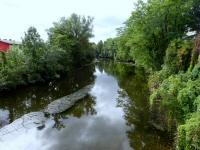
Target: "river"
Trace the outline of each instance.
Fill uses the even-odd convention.
[[[4,127],[21,117],[25,114],[42,110],[51,102],[59,98],[74,92],[89,84],[93,85],[88,96],[78,102],[70,109],[62,113],[50,116],[48,116],[44,126],[41,128],[30,128],[14,134],[10,133],[8,136],[0,137],[0,150],[171,150],[171,144],[170,139],[167,134],[155,130],[149,123],[149,114],[148,91],[146,75],[143,69],[135,67],[131,65],[103,61],[96,64],[78,70],[70,75],[71,77],[67,77],[59,81],[38,85],[18,89],[12,92],[7,92],[0,95],[0,128]]]

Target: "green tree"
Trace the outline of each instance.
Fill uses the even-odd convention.
[[[97,58],[102,56],[103,54],[103,41],[101,39],[97,44],[96,56]]]
[[[200,1],[198,0],[192,0],[192,1],[190,0],[191,9],[190,10],[187,18],[188,20],[188,25],[187,25],[189,29],[189,31],[196,31],[199,35],[200,31],[200,16],[199,18],[200,12]]]
[[[41,57],[44,54],[45,50],[45,45],[43,41],[40,37],[39,33],[38,33],[36,28],[34,27],[30,27],[25,34],[24,38],[22,40],[23,51],[26,56],[31,60],[28,61],[34,61],[34,62],[38,60],[40,56]]]
[[[179,0],[166,0],[162,1],[158,0],[151,0],[144,2],[140,0],[137,4],[135,9],[132,13],[131,17],[126,21],[125,26],[121,31],[120,41],[121,47],[125,47],[124,50],[130,50],[130,54],[132,59],[136,61],[136,64],[144,66],[147,68],[160,69],[164,61],[165,52],[168,46],[171,41],[178,38],[182,38],[188,31],[191,23],[189,19],[192,6],[192,0],[187,1]]]
[[[76,14],[73,14],[67,19],[63,17],[59,22],[55,23],[54,22],[54,27],[53,27],[48,30],[49,40],[50,44],[54,47],[60,48],[66,51],[72,58],[74,65],[79,66],[80,66],[85,63],[91,61],[86,59],[92,54],[90,45],[89,40],[93,36],[92,32],[93,26],[92,27],[93,18],[89,17],[82,17]]]
[[[103,48],[104,52],[104,56],[107,57],[114,59],[116,54],[117,46],[117,39],[110,38],[108,39],[104,42]]]

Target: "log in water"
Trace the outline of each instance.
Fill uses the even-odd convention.
[[[37,127],[39,127],[43,126],[46,120],[46,119],[43,112],[32,112],[28,114],[26,114],[20,118],[15,120],[15,121],[8,125],[0,129],[0,139],[12,135],[12,136],[16,134],[17,135],[22,132],[24,132],[29,129]]]
[[[82,99],[87,96],[89,92],[92,87],[92,85],[89,85],[81,89],[76,92],[66,96],[58,99],[54,101],[47,106],[44,111],[47,114],[55,114],[63,112],[72,107],[75,103],[81,99]]]
[[[45,125],[45,122],[47,121],[47,117],[46,119],[45,114],[55,114],[63,112],[70,108],[78,101],[82,99],[87,96],[89,92],[92,87],[92,85],[88,85],[78,91],[64,97],[58,99],[49,104],[44,110],[44,112],[42,111],[37,112],[33,112],[26,114],[20,118],[15,120],[15,121],[8,125],[0,129],[0,137],[3,138],[6,136],[17,134],[20,132],[24,132],[24,131],[35,127],[39,128]]]

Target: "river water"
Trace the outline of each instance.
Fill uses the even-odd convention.
[[[9,133],[9,135],[4,137],[0,137],[0,150],[167,150],[171,149],[171,143],[167,134],[155,130],[149,123],[148,89],[146,76],[143,69],[133,67],[135,66],[104,61],[78,70],[70,75],[74,77],[63,79],[60,81],[52,82],[45,84],[18,89],[12,92],[6,93],[0,95],[0,128],[4,127],[23,115],[31,112],[40,111],[51,102],[56,99],[60,98],[78,90],[86,85],[93,84],[93,86],[88,96],[77,103],[70,109],[60,114],[52,116],[48,116],[46,123],[42,128],[36,128],[26,129],[16,134]]]

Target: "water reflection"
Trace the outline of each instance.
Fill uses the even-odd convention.
[[[165,150],[171,149],[171,143],[169,138],[167,134],[160,132],[156,130],[149,124],[150,118],[148,97],[148,93],[147,80],[145,71],[141,68],[135,68],[135,66],[112,63],[107,64],[107,62],[102,62],[99,66],[109,74],[115,77],[121,90],[119,91],[118,104],[124,111],[124,115],[126,122],[128,126],[132,127],[131,130],[127,131],[127,136],[128,136],[131,147],[137,150],[161,150]]]
[[[81,88],[94,82],[94,77],[93,73],[95,69],[93,65],[89,66],[75,71],[69,75],[73,77],[71,78],[65,77],[67,78],[60,80],[62,81],[51,82],[47,84],[42,84],[25,88],[20,88],[12,92],[0,93],[0,108],[9,112],[9,117],[6,122],[8,123],[11,122],[27,113],[35,111],[39,111],[41,110],[51,102],[56,99],[67,95]],[[2,123],[2,121],[0,118],[0,127],[6,123]]]
[[[60,132],[54,131],[50,128],[45,132],[45,139],[47,139],[53,143],[50,150],[61,149],[66,148],[72,150],[80,150],[84,149],[93,150],[93,149],[100,150],[131,150],[126,133],[129,129],[125,122],[123,118],[123,110],[117,106],[117,100],[119,87],[115,79],[111,76],[109,76],[104,72],[101,73],[97,68],[95,74],[96,77],[95,84],[90,93],[95,99],[95,104],[92,108],[96,111],[89,111],[90,113],[86,112],[80,117],[75,117],[69,116],[68,119],[63,119],[62,123],[66,125]],[[77,108],[81,106],[75,106],[70,112],[76,112]],[[54,138],[48,138],[52,136]],[[92,114],[91,112],[96,112]]]
[[[66,147],[66,149],[75,150],[81,150],[85,149],[92,150],[128,150],[130,149],[126,135],[124,132],[125,127],[124,123],[119,120],[112,120],[109,118],[104,116],[104,117],[97,116],[95,117],[86,117],[86,116],[79,119],[75,118],[69,118],[66,122],[67,125],[65,129],[63,129],[61,133],[56,132],[52,132],[52,130],[51,129],[47,130],[45,136],[44,138],[48,138],[48,140],[53,141],[53,143],[50,149],[51,150],[59,149],[60,150]]]
[[[57,128],[59,130],[63,128],[65,128],[65,124],[64,120],[68,119],[69,118],[68,116],[77,118],[81,118],[83,116],[89,116],[96,115],[97,112],[96,111],[94,107],[96,104],[95,98],[91,96],[89,96],[85,98],[78,103],[76,103],[74,107],[70,109],[65,112],[51,116],[51,119],[54,120],[54,124],[53,128]]]
[[[69,115],[75,117],[80,118],[84,115],[88,116],[89,115],[96,115],[97,112],[96,111],[94,107],[96,104],[95,97],[94,97],[90,95],[90,96],[87,97],[75,104],[75,107],[71,108],[73,109],[70,109],[67,111],[59,115]]]
[[[9,123],[9,111],[8,110],[0,109],[0,127],[5,125]]]
[[[79,77],[82,79],[77,83],[90,83],[94,81],[94,86],[90,92],[90,96],[86,97],[69,110],[60,114],[49,117],[45,125],[38,128],[29,130],[25,133],[19,134],[18,137],[11,137],[0,142],[0,149],[9,150],[15,149],[16,150],[38,150],[36,149],[45,150],[123,150],[170,150],[170,145],[167,136],[154,130],[149,124],[148,99],[148,90],[146,77],[143,69],[134,68],[134,66],[118,64],[110,62],[101,62],[96,65],[94,73],[89,76]],[[34,106],[41,108],[46,104],[44,101],[50,102],[47,97],[52,97],[53,100],[56,95],[60,95],[59,91],[66,91],[61,88],[68,89],[64,86],[58,86],[58,93],[54,95],[45,92],[41,93],[40,97],[44,97],[44,100],[42,99],[38,102],[32,99],[38,98],[38,93],[33,97],[30,93],[31,100],[23,100],[17,106],[0,103],[0,109],[2,105],[2,113],[4,110],[4,118],[10,118],[11,109],[20,114],[13,117],[14,118],[34,109]],[[21,111],[17,109],[22,106],[27,108]],[[93,78],[88,80],[87,77]],[[8,145],[11,140],[12,142]]]

